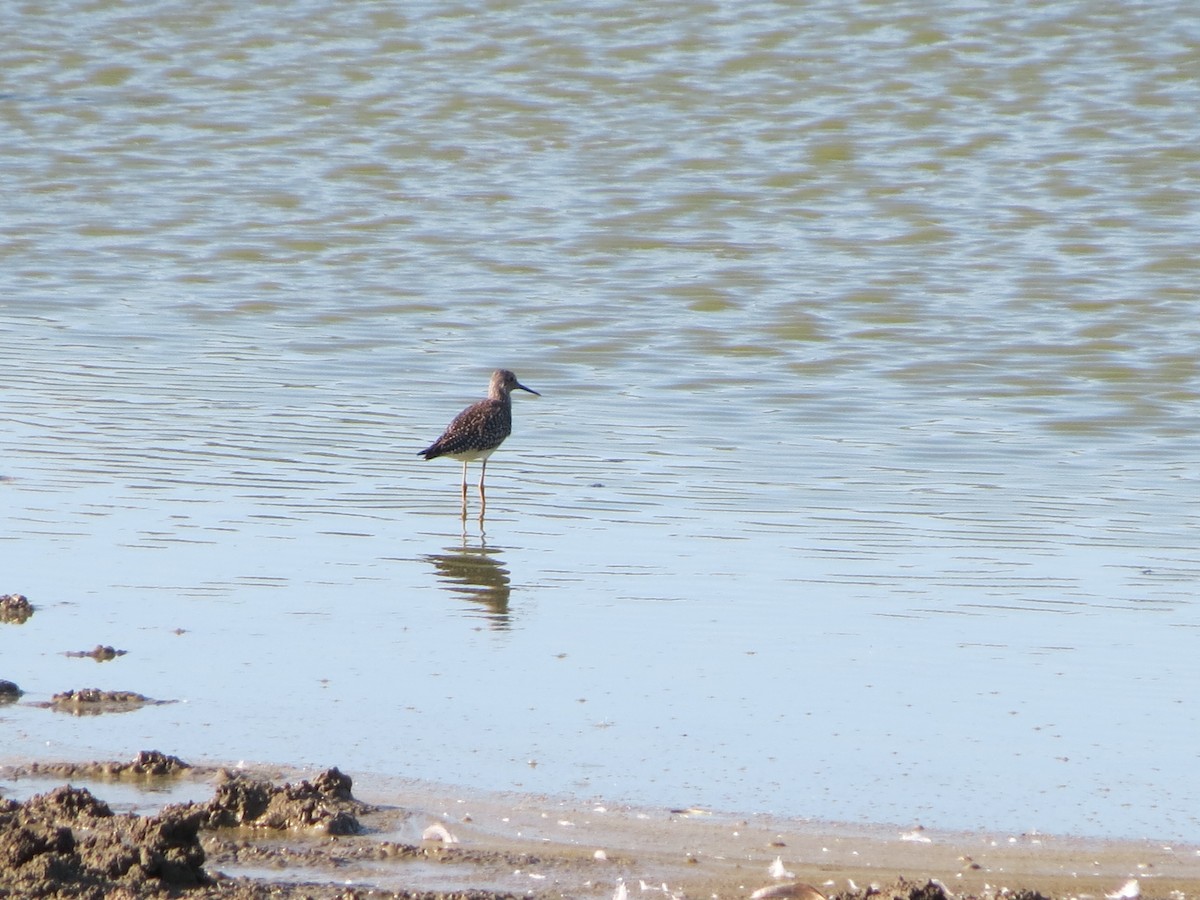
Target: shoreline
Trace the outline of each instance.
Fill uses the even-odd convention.
[[[1200,897],[1200,847],[1147,840],[1112,840],[1046,835],[946,831],[786,819],[769,815],[733,816],[716,811],[611,805],[531,794],[500,793],[366,775],[325,798],[320,792],[294,796],[309,811],[324,799],[354,813],[355,830],[340,834],[321,818],[298,825],[201,828],[199,839],[212,885],[187,888],[181,896],[463,896],[614,897],[623,884],[631,895],[648,889],[677,897],[748,897],[755,891],[792,882],[811,884],[826,897],[905,896],[918,888],[954,898],[1023,895],[1049,898],[1162,897],[1177,900]],[[50,764],[7,760],[0,768],[0,798],[24,783],[23,795],[52,783],[87,785],[98,800],[105,801],[105,788],[188,786],[200,795],[231,781],[309,786],[314,773],[266,766],[232,769],[203,765],[155,774],[135,763]],[[313,782],[329,781],[331,769]]]

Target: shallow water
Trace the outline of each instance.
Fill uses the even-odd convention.
[[[1,40],[0,339],[9,362],[2,392],[0,573],[39,607],[28,624],[0,626],[0,672],[38,702],[59,691],[96,685],[178,702],[120,715],[76,718],[25,704],[0,708],[6,753],[54,759],[162,750],[192,761],[252,759],[522,790],[829,819],[1200,840],[1197,485],[1200,177],[1200,24],[1182,3],[979,6],[688,4],[666,11],[622,3],[396,7],[309,1],[276,8],[89,5],[68,18],[26,9]],[[458,519],[458,464],[415,456],[503,364],[544,396],[515,396],[515,433],[490,465],[487,522]],[[62,656],[100,641],[130,652],[109,664]]]

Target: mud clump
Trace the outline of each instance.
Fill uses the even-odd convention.
[[[101,645],[97,644],[91,651],[66,651],[64,655],[71,658],[91,658],[98,662],[110,661],[120,656],[126,655],[128,651],[124,650],[119,650],[109,645]]]
[[[165,894],[173,888],[211,883],[203,868],[205,855],[198,836],[201,816],[169,807],[158,816],[114,815],[109,806],[85,789],[64,786],[21,803],[0,800],[0,896],[43,898],[101,898],[124,892],[129,895],[150,896]]]
[[[33,615],[34,609],[27,598],[20,594],[0,595],[0,622],[15,624],[22,624]]]
[[[225,780],[217,788],[215,798],[203,804],[189,804],[190,808],[200,812],[202,826],[209,829],[230,828],[247,828],[313,832],[326,835],[348,835],[358,833],[361,829],[354,811],[365,806],[352,798],[352,780],[334,767],[312,780],[281,786],[225,773]]]
[[[80,705],[104,703],[144,703],[149,702],[149,698],[134,692],[124,691],[104,691],[93,688],[85,688],[77,691],[71,690],[53,695],[52,702],[59,705]]]
[[[312,780],[283,786],[227,773],[209,802],[169,805],[156,815],[114,814],[109,806],[86,789],[64,786],[21,803],[0,800],[0,898],[15,897],[96,900],[109,897],[134,898],[185,896],[259,897],[261,893],[251,884],[234,884],[222,876],[211,877],[204,869],[206,855],[200,840],[201,829],[254,829],[258,834],[288,831],[327,836],[355,834],[362,831],[354,811],[372,809],[353,798],[351,778],[332,767]],[[6,771],[9,776],[92,778],[130,780],[172,777],[192,768],[183,760],[157,751],[142,751],[131,763],[35,764]]]
[[[40,705],[59,711],[81,716],[107,713],[132,711],[146,705],[157,705],[165,701],[157,701],[132,691],[105,691],[94,688],[86,688],[78,690],[70,690],[53,695],[50,702]]]
[[[912,883],[901,877],[897,882],[885,888],[874,888],[869,891],[870,896],[877,897],[881,900],[953,900],[941,884],[932,880],[921,883]]]
[[[151,751],[141,751],[135,759],[129,764],[124,764],[120,774],[138,777],[163,777],[177,774],[192,767],[176,756],[165,754],[156,750]]]
[[[31,763],[25,766],[8,767],[5,771],[9,777],[19,778],[26,777],[126,781],[136,781],[175,777],[191,769],[190,765],[177,757],[154,750],[140,751],[135,759],[129,762],[110,761],[79,763],[64,762],[56,763]]]
[[[957,895],[949,891],[940,881],[933,879],[921,882],[914,882],[902,877],[889,886],[868,888],[864,895],[857,895],[853,892],[836,893],[830,895],[830,900],[855,900],[864,896],[870,900],[952,900],[965,895]],[[1003,896],[1008,900],[1049,900],[1047,896],[1035,891],[1025,890],[1005,891]],[[760,894],[765,897],[770,895]]]

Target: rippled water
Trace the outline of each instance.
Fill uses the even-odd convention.
[[[1200,21],[1183,2],[1041,4],[689,3],[188,5],[154,1],[13,12],[0,44],[0,339],[9,362],[0,395],[0,574],[40,607],[28,624],[0,626],[0,675],[25,687],[27,704],[0,708],[6,754],[54,758],[160,749],[191,759],[308,763],[475,785],[835,819],[1200,840],[1198,361]],[[487,523],[458,519],[458,464],[415,456],[503,364],[544,395],[515,397],[516,432],[490,466]],[[93,685],[179,701],[122,715],[74,718],[31,706],[58,691]],[[100,641],[130,652],[103,665],[60,655]]]

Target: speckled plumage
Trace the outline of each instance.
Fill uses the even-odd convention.
[[[479,485],[481,504],[481,512],[486,501],[484,487],[487,459],[511,433],[511,391],[518,389],[540,396],[538,392],[521,385],[512,371],[501,369],[492,373],[488,397],[466,408],[454,418],[443,434],[431,445],[418,453],[428,460],[446,456],[463,462],[463,514],[466,515],[466,468],[469,461],[482,460],[482,468]]]

